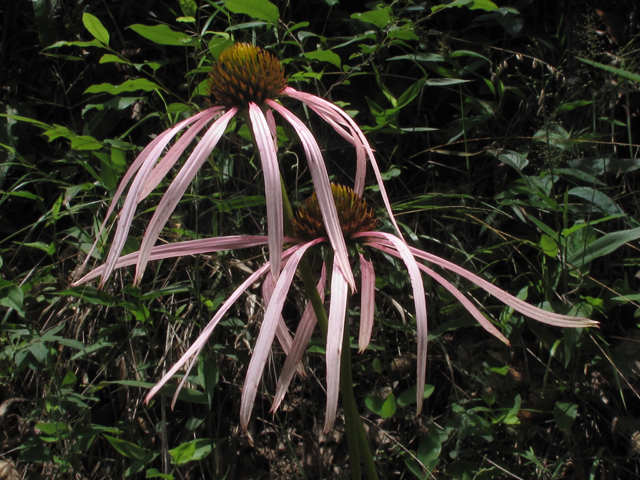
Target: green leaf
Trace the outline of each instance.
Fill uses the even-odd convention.
[[[145,478],[161,478],[167,480],[174,480],[174,476],[170,474],[164,474],[154,468],[150,468],[152,469],[148,469],[145,473]]]
[[[382,406],[380,412],[380,416],[385,419],[392,417],[395,413],[397,409],[397,405],[395,397],[391,392],[387,397]]]
[[[339,56],[333,52],[329,50],[318,50],[316,51],[304,53],[304,57],[311,60],[315,60],[324,61],[332,64],[339,68],[341,67],[341,60]]]
[[[593,61],[578,57],[575,57],[580,61],[586,64],[599,68],[608,72],[616,74],[624,78],[631,80],[635,82],[640,82],[640,75],[625,70],[595,62]]]
[[[403,392],[398,398],[397,402],[399,406],[405,406],[410,405],[416,403],[416,397],[417,385],[414,385]],[[423,399],[429,398],[432,394],[434,390],[434,386],[426,384],[424,388]]]
[[[443,9],[457,7],[457,8],[466,7],[472,10],[479,10],[477,9],[488,11],[498,10],[497,5],[492,2],[488,0],[456,0],[450,3],[439,5],[432,7],[431,11],[434,13]]]
[[[146,79],[138,79],[134,80],[130,80],[126,81],[120,85],[114,85],[106,83],[91,86],[83,93],[108,93],[112,95],[118,95],[125,92],[130,92],[142,90],[147,92],[157,90],[163,90],[159,85]]]
[[[109,436],[110,435],[103,435],[115,449],[121,454],[129,458],[137,460],[144,460],[148,452],[143,448],[135,444],[128,441]]]
[[[21,288],[9,281],[4,280],[0,280],[0,304],[8,308],[12,308],[21,317],[25,317],[25,311],[23,306],[24,294]]]
[[[185,17],[195,17],[196,15],[197,9],[197,5],[195,1],[193,0],[179,0],[180,7]]]
[[[557,426],[562,430],[569,432],[577,416],[578,410],[578,405],[573,403],[557,401],[555,405],[554,410],[554,415]]]
[[[387,8],[380,9],[361,13],[355,13],[351,15],[351,18],[367,23],[371,23],[380,29],[384,29],[392,20],[392,18]]]
[[[169,451],[172,458],[172,462],[176,465],[182,465],[191,461],[199,461],[208,456],[212,451],[216,444],[217,443],[208,438],[202,438],[187,442]]]
[[[547,235],[543,234],[540,241],[540,246],[544,253],[552,258],[556,258],[558,251],[558,245],[555,240]]]
[[[434,427],[429,430],[427,435],[421,441],[416,455],[420,462],[431,472],[437,465],[441,451],[441,443],[440,436],[436,428]]]
[[[426,84],[430,86],[442,86],[458,84],[471,82],[474,80],[469,80],[450,78],[433,78],[426,80]]]
[[[162,25],[148,26],[140,24],[135,24],[128,27],[145,38],[159,45],[178,46],[183,46],[193,44],[197,39],[184,33],[173,30],[168,26],[163,24]]]
[[[253,18],[266,21],[272,23],[277,23],[279,18],[279,12],[277,7],[268,0],[224,0],[226,8],[233,13],[244,14],[248,15]]]
[[[579,268],[597,258],[609,254],[628,242],[636,240],[640,238],[640,227],[634,229],[614,232],[607,234],[588,245],[584,248],[572,254],[568,260],[573,266]]]
[[[108,31],[104,27],[98,18],[89,13],[85,12],[83,15],[82,20],[85,27],[98,41],[105,45],[108,45],[110,39]]]

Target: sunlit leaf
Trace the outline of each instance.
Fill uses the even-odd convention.
[[[279,18],[279,13],[278,9],[274,4],[267,0],[224,0],[226,8],[233,13],[244,14],[248,15],[253,18],[266,21],[272,23],[277,23]]]
[[[105,45],[109,44],[110,37],[108,32],[102,24],[99,19],[90,13],[84,12],[83,15],[82,20],[85,27],[97,40]]]

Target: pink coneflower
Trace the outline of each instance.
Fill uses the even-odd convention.
[[[301,101],[332,126],[336,132],[355,147],[357,155],[357,165],[354,189],[359,195],[363,193],[367,156],[377,178],[383,200],[395,227],[398,231],[372,150],[363,134],[354,121],[342,110],[333,104],[316,96],[298,91],[287,86],[282,66],[274,56],[262,49],[248,44],[239,43],[222,52],[212,68],[209,87],[211,107],[175,125],[158,136],[141,152],[122,179],[106,215],[108,220],[128,184],[132,180],[122,208],[113,241],[102,271],[102,284],[109,277],[124,246],[137,205],[159,184],[200,132],[205,132],[165,193],[145,231],[136,265],[135,284],[139,283],[152,250],[161,231],[194,177],[220,140],[232,118],[239,115],[247,121],[260,156],[264,174],[271,271],[276,280],[280,272],[283,240],[283,210],[280,172],[277,157],[276,126],[273,110],[283,117],[298,134],[306,155],[328,238],[335,252],[337,264],[351,287],[355,288],[344,239],[340,232],[338,217],[331,193],[329,178],[319,146],[308,128],[294,115],[275,100],[287,97]],[[164,149],[180,131],[182,135],[163,156]]]
[[[422,261],[426,261],[467,279],[515,310],[533,319],[550,325],[573,328],[595,326],[597,322],[584,318],[568,316],[546,311],[522,301],[467,270],[439,257],[409,246],[395,235],[376,230],[377,220],[363,198],[350,188],[330,185],[342,234],[358,253],[361,302],[359,348],[361,352],[369,345],[374,319],[375,289],[375,272],[373,262],[367,259],[368,251],[375,250],[400,258],[406,266],[413,290],[417,330],[417,414],[421,411],[426,372],[427,350],[427,315],[425,293],[421,271],[425,273],[451,293],[488,332],[508,344],[508,340],[461,291]],[[308,303],[292,340],[281,317],[282,309],[299,263],[307,251],[315,246],[327,241],[327,227],[322,217],[319,196],[314,193],[300,208],[293,221],[297,238],[284,238],[294,246],[284,251],[280,259],[284,266],[277,281],[273,278],[268,261],[242,283],[226,300],[198,338],[182,357],[152,389],[146,397],[148,402],[172,376],[190,361],[179,389],[185,381],[197,357],[216,326],[236,300],[261,277],[266,276],[266,310],[248,369],[242,394],[240,416],[242,427],[246,430],[259,384],[274,338],[277,336],[287,356],[283,369],[278,380],[272,410],[277,409],[285,394],[311,337],[317,320],[313,310]],[[331,430],[335,421],[339,391],[341,353],[349,294],[348,282],[341,267],[334,264],[331,274],[328,326],[326,342],[326,370],[327,402],[324,431]],[[235,236],[183,242],[154,247],[148,258],[153,260],[200,253],[243,248],[266,244],[268,239],[264,237]],[[138,263],[140,251],[117,259],[114,269]],[[77,283],[83,283],[102,274],[106,267],[102,265]],[[324,292],[325,270],[324,264],[318,286],[319,292]]]

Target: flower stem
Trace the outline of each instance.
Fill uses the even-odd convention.
[[[364,463],[364,470],[369,480],[378,480],[373,457],[358,409],[353,390],[352,370],[348,322],[345,322],[345,328],[341,361],[340,385],[341,395],[344,410],[347,444],[350,461],[351,476],[352,480],[362,480],[361,464]],[[328,321],[326,311],[320,298],[310,266],[306,258],[304,257],[297,268],[302,278],[307,296],[311,302],[324,338],[327,336]],[[284,184],[281,182],[283,205],[284,233],[288,236],[294,237],[292,222],[293,213]]]

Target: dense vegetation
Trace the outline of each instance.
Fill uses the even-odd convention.
[[[120,179],[138,152],[163,130],[208,106],[207,74],[221,51],[240,40],[267,48],[283,62],[290,85],[340,104],[359,123],[376,153],[397,219],[408,242],[459,264],[515,295],[545,309],[599,320],[601,329],[557,329],[528,320],[458,276],[446,277],[482,306],[483,313],[510,339],[509,347],[486,333],[454,298],[436,283],[426,283],[430,334],[425,408],[415,417],[415,319],[408,277],[401,261],[378,254],[376,322],[371,345],[361,356],[353,348],[353,386],[381,478],[498,479],[502,478],[583,479],[640,478],[640,362],[640,283],[639,220],[640,75],[639,8],[635,1],[559,0],[421,2],[416,0],[208,1],[14,0],[0,4],[3,19],[0,61],[0,404],[0,478],[227,478],[348,478],[349,462],[341,414],[332,434],[321,434],[325,408],[323,340],[317,331],[305,358],[306,378],[296,377],[279,412],[268,413],[285,354],[276,346],[258,394],[248,434],[240,430],[238,412],[243,380],[264,309],[258,284],[235,305],[210,340],[173,411],[169,408],[173,385],[148,405],[142,403],[146,392],[186,350],[226,297],[266,259],[266,249],[254,248],[150,263],[141,285],[133,287],[133,269],[121,269],[101,290],[96,283],[73,288]],[[163,242],[266,232],[264,189],[260,163],[246,128],[234,120],[161,234]],[[313,128],[334,182],[352,185],[355,169],[354,150],[308,110],[287,104]],[[278,124],[280,170],[295,208],[312,193],[311,178],[295,132]],[[139,207],[124,253],[134,252],[172,174]],[[293,331],[306,297],[302,289],[292,289],[283,315]],[[364,195],[381,217],[381,229],[392,231],[373,180]],[[106,229],[88,265],[97,266],[105,258],[113,231]],[[355,301],[349,312],[355,348],[360,311]]]

